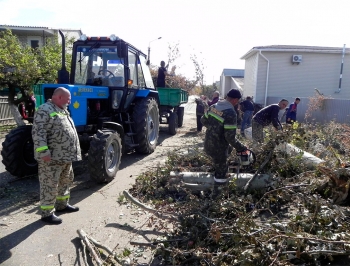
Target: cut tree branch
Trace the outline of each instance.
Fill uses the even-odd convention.
[[[94,245],[90,242],[88,237],[86,233],[81,229],[80,228],[77,232],[82,241],[84,241],[84,243],[89,251],[91,255],[98,265],[99,266],[101,266],[103,263],[99,255],[96,253]]]
[[[179,219],[178,215],[177,215],[173,213],[160,212],[150,207],[145,205],[132,196],[128,191],[124,190],[123,193],[124,196],[130,201],[134,204],[151,213],[152,213],[159,218],[164,219],[166,219],[174,221],[178,221]]]

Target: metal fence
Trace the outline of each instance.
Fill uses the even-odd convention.
[[[298,106],[297,117],[297,121],[302,122],[310,122],[327,123],[331,121],[335,121],[341,123],[350,123],[350,99],[324,99],[321,107],[316,110],[311,112],[311,117],[306,120],[305,115],[310,109],[310,98],[303,97],[299,97],[301,100]],[[268,97],[267,102],[268,105],[275,103],[277,103],[282,99],[279,97]],[[286,98],[289,102],[289,104],[293,103],[295,98]],[[285,118],[284,121],[282,120],[281,122],[285,122]],[[311,101],[311,105],[313,104]]]
[[[15,120],[14,120],[9,107],[8,102],[8,97],[0,97],[0,125],[2,125],[15,124]]]

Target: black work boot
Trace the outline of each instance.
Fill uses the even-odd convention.
[[[56,212],[67,212],[65,213],[75,212],[79,211],[79,207],[75,206],[72,206],[68,204],[67,205],[64,209],[59,209],[61,210],[56,209]]]
[[[41,218],[42,221],[52,224],[58,224],[62,223],[62,219],[56,216],[55,214],[51,214],[50,216],[44,217]]]

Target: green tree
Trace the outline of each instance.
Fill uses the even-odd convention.
[[[31,90],[32,85],[37,84],[39,81],[49,83],[56,83],[57,73],[61,66],[61,46],[58,42],[57,38],[55,39],[48,40],[44,47],[33,49],[27,45],[23,45],[18,39],[9,29],[5,31],[0,32],[0,88],[8,88],[9,90],[8,102],[12,113],[17,125],[25,125],[18,111],[17,105],[21,102],[25,102],[28,98],[29,91]],[[66,68],[69,69],[71,54],[67,53],[66,56]],[[18,99],[15,99],[17,88],[21,91],[22,97]],[[68,39],[68,47],[73,43],[72,39]]]

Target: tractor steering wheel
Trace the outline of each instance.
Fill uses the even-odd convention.
[[[99,75],[103,72],[109,73],[110,74],[106,76],[107,78],[114,77],[116,76],[110,71],[106,69],[105,70],[101,70],[98,72],[98,76]]]

